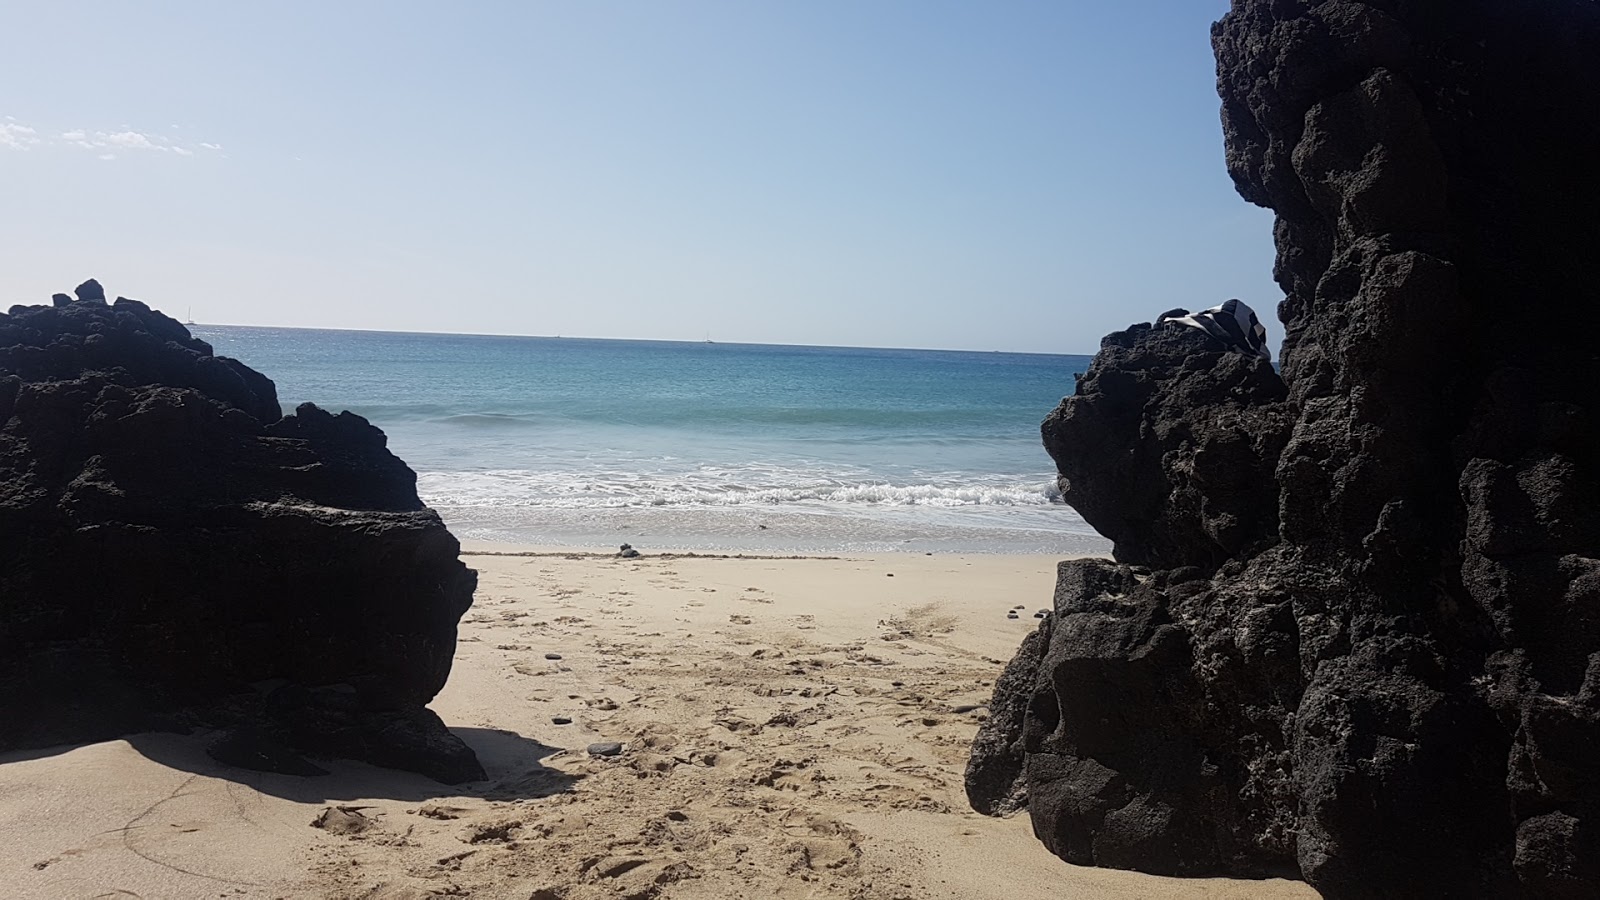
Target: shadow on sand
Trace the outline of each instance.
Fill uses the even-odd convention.
[[[202,730],[189,735],[158,732],[132,734],[120,738],[142,756],[165,767],[246,786],[258,792],[296,802],[315,804],[359,800],[387,800],[414,802],[446,797],[479,797],[499,800],[540,798],[568,791],[579,778],[544,766],[541,760],[562,750],[508,731],[482,728],[458,727],[450,730],[474,750],[489,777],[484,781],[450,786],[413,773],[381,768],[351,760],[317,759],[316,763],[330,772],[323,776],[298,776],[259,772],[227,765],[209,757],[204,749],[216,733]],[[0,766],[67,753],[87,745],[76,744],[0,753]]]

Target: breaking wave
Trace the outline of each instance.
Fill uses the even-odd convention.
[[[533,506],[561,509],[598,509],[640,507],[726,507],[800,504],[899,507],[1043,507],[1062,502],[1053,479],[1043,475],[1025,481],[993,479],[951,483],[920,483],[896,484],[878,481],[854,481],[833,477],[774,478],[771,470],[740,473],[765,477],[734,479],[735,473],[720,470],[659,476],[604,472],[553,474],[514,471],[419,474],[418,489],[430,505],[450,508]]]

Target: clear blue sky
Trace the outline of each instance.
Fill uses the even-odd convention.
[[[1208,24],[1226,11],[1226,0],[995,2],[469,2],[58,3],[11,4],[0,84],[0,305],[41,302],[93,274],[108,288],[203,322],[461,332],[1046,351],[1093,352],[1101,334],[1176,306],[1205,307],[1235,295],[1255,306],[1277,339],[1269,214],[1238,199],[1224,170]]]

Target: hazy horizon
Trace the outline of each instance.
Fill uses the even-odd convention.
[[[651,6],[484,3],[445,9],[418,3],[285,4],[245,10],[185,2],[136,9],[102,1],[19,9],[0,71],[15,88],[0,107],[0,185],[11,203],[0,227],[0,301],[38,304],[88,277],[177,316],[259,326],[652,340],[1089,354],[1104,334],[1178,305],[1198,309],[1236,296],[1255,307],[1278,343],[1270,215],[1238,198],[1225,171],[1208,25],[1228,9],[1225,0],[1157,0],[1115,10],[1084,2],[831,4],[752,6],[717,1]]]
[[[808,344],[789,342],[718,340],[714,338],[644,338],[595,335],[535,334],[491,332],[469,332],[318,326],[270,325],[243,323],[189,322],[158,306],[147,304],[158,311],[177,319],[193,329],[214,328],[255,328],[259,329],[357,332],[361,333],[457,337],[512,338],[550,340],[604,341],[700,344],[708,343],[749,346],[908,351],[971,353],[1006,353],[1018,355],[1072,356],[1092,357],[1094,352],[1008,350],[992,348],[892,346],[861,344]],[[108,292],[108,301],[115,299]]]

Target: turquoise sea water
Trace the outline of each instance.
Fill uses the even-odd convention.
[[[419,473],[419,491],[461,538],[541,544],[776,551],[860,551],[1073,552],[1108,548],[1055,494],[1052,463],[1040,445],[1038,425],[1088,364],[1084,356],[332,331],[195,325],[194,334],[273,378],[286,411],[304,400],[361,414],[388,433],[391,448]]]

